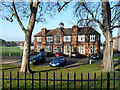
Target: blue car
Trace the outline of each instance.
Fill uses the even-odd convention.
[[[67,61],[66,60],[64,57],[56,57],[52,60],[54,61],[51,61],[49,65],[53,67],[61,66],[66,64]]]
[[[30,64],[36,65],[41,63],[45,62],[46,58],[42,55],[36,55],[32,57],[29,59]]]

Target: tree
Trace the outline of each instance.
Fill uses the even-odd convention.
[[[116,70],[114,69],[113,58],[113,45],[112,34],[112,30],[115,28],[120,27],[120,24],[118,24],[120,21],[120,1],[118,2],[109,2],[109,0],[105,0],[107,1],[105,3],[104,0],[101,0],[101,2],[76,2],[75,6],[75,10],[76,14],[79,18],[78,24],[80,25],[80,26],[84,24],[86,26],[91,26],[99,24],[98,25],[100,29],[101,29],[103,34],[105,38],[105,47],[103,60],[104,70],[102,71],[108,72]],[[62,4],[58,2],[57,5],[59,6],[58,11],[60,12],[64,7],[65,6],[67,5],[72,1],[74,0],[69,0],[68,2],[64,2],[64,4]]]
[[[29,2],[24,2],[24,0],[22,1],[17,0],[17,1],[12,0],[10,4],[10,2],[5,2],[5,0],[3,0],[0,4],[2,4],[3,7],[2,10],[0,6],[0,12],[1,10],[4,14],[3,18],[2,16],[3,20],[5,17],[6,19],[7,20],[11,22],[13,22],[13,17],[15,17],[21,28],[25,35],[24,47],[22,61],[20,72],[22,73],[24,72],[28,72],[28,73],[32,72],[29,65],[30,52],[31,38],[32,33],[35,25],[35,22],[43,22],[45,21],[43,13],[47,13],[51,15],[54,15],[49,12],[53,9],[50,8],[52,4],[51,3],[47,3],[43,4],[43,2],[39,2],[39,0],[29,0]],[[27,28],[25,28],[22,22],[23,19],[24,21],[24,18],[29,18],[29,20]],[[39,10],[38,8],[39,6]]]

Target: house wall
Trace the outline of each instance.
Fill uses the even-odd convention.
[[[100,49],[100,36],[99,34],[99,39],[98,41],[98,36],[96,33],[96,40],[94,42],[90,42],[90,35],[85,35],[85,42],[81,41],[83,42],[78,42],[78,29],[79,28],[75,27],[73,28],[73,32],[71,36],[71,42],[63,42],[63,34],[62,30],[61,30],[58,28],[54,31],[53,36],[53,43],[50,43],[46,42],[46,38],[45,34],[44,33],[41,34],[44,34],[42,37],[42,42],[37,42],[37,37],[34,38],[34,44],[36,53],[37,51],[37,45],[41,45],[43,49],[44,47],[45,49],[45,45],[51,45],[52,47],[52,52],[54,53],[59,52],[59,48],[60,49],[62,50],[60,51],[64,53],[64,46],[68,46],[72,47],[72,50],[73,52],[75,47],[78,51],[80,45],[86,46],[85,47],[85,54],[89,56],[90,55],[89,51],[90,53],[89,47],[91,46],[95,46],[95,53],[99,53]],[[60,41],[61,43],[59,44],[55,44],[55,36],[58,32],[61,36],[61,40]],[[58,51],[54,51],[54,49],[58,49]]]

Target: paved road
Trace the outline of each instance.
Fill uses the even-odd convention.
[[[21,64],[22,60],[22,57],[5,57],[7,58],[3,58],[2,63],[3,64]],[[76,63],[88,63],[88,59],[86,58],[73,58],[65,57],[67,61],[67,65],[73,64]],[[43,66],[49,65],[50,61],[51,61],[55,58],[53,57],[46,57],[46,63],[39,64]]]

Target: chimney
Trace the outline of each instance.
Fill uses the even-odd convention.
[[[78,25],[74,25],[72,28],[73,35],[74,34],[78,34],[78,29],[79,29]]]
[[[46,28],[42,28],[42,35],[45,36],[46,34],[47,29]]]

